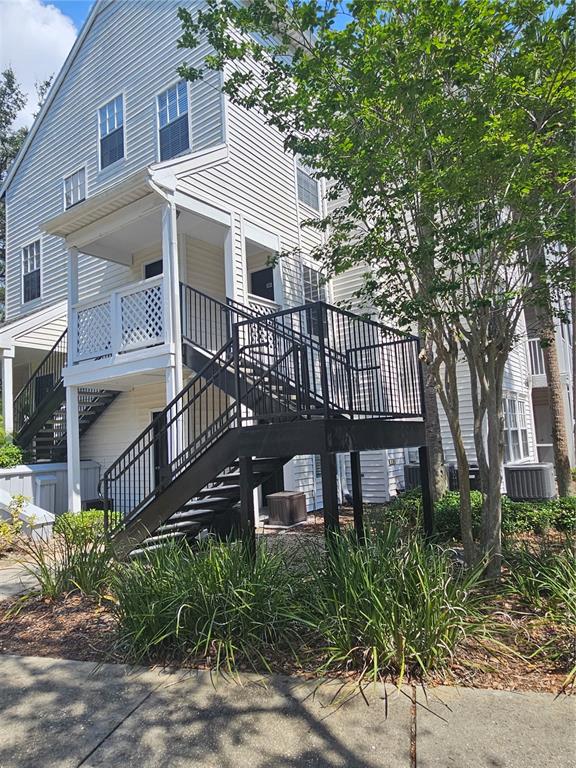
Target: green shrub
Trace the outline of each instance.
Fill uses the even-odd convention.
[[[105,537],[75,526],[63,516],[59,520],[58,529],[49,540],[37,539],[25,540],[22,546],[27,557],[25,564],[27,569],[38,581],[41,593],[45,597],[53,599],[74,592],[78,592],[92,596],[100,596],[107,592],[112,577],[113,565],[112,553]]]
[[[330,546],[329,555],[324,566],[318,553],[309,558],[309,578],[305,610],[309,625],[317,627],[317,633],[326,656],[320,671],[356,669],[364,676],[376,680],[387,670],[394,669],[402,679],[406,670],[423,674],[432,669],[447,665],[460,642],[468,635],[485,631],[479,610],[480,600],[477,589],[480,571],[458,572],[449,554],[415,536],[403,539],[391,525],[386,532],[370,536],[365,546],[358,546],[351,535],[336,536]]]
[[[8,440],[6,440],[0,444],[0,468],[9,468],[20,465],[23,459],[21,450],[19,447]]]
[[[12,548],[18,539],[24,524],[21,518],[22,509],[27,499],[22,495],[18,494],[13,496],[8,507],[8,519],[0,519],[0,555]]]
[[[421,495],[421,490],[417,488],[403,493],[386,506],[382,517],[388,522],[420,532],[422,526]],[[434,518],[435,530],[438,536],[443,539],[460,539],[460,497],[458,492],[448,491],[434,506]],[[481,516],[482,494],[477,491],[471,491],[472,514],[474,535],[478,535],[480,526]]]
[[[576,497],[563,498],[546,501],[512,501],[506,496],[502,496],[502,532],[506,535],[530,532],[541,533],[552,527],[562,531],[576,531]],[[420,490],[416,489],[403,494],[385,507],[381,519],[417,530],[421,528],[421,505]],[[440,539],[460,539],[460,497],[458,492],[447,492],[435,505],[434,514],[435,530]],[[473,530],[475,536],[479,536],[482,508],[482,494],[478,491],[471,491]]]
[[[101,510],[91,509],[76,513],[65,513],[56,517],[53,528],[54,533],[65,533],[69,539],[74,538],[81,540],[94,540],[102,537],[104,533],[104,512]]]
[[[295,614],[297,579],[289,572],[283,555],[262,541],[258,543],[254,562],[243,542],[225,543],[206,540],[193,552],[184,545],[174,543],[148,553],[118,568],[114,583],[121,640],[130,659],[139,660],[152,657],[205,659],[217,669],[233,672],[241,665],[269,669],[271,657],[280,653],[293,653],[299,642],[299,621]]]
[[[552,525],[557,529],[561,531],[572,532],[576,532],[576,495],[564,498],[558,498],[547,503],[551,511],[551,515]]]

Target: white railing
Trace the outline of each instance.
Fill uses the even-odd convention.
[[[280,305],[269,299],[249,293],[247,299],[247,305],[258,314],[267,314],[277,312],[281,309]]]
[[[157,345],[165,341],[162,275],[118,289],[104,297],[77,304],[72,308],[70,350],[72,363],[85,360],[111,356]]]
[[[544,359],[543,352],[539,339],[528,339],[530,362],[530,371],[533,376],[541,376],[545,375]]]

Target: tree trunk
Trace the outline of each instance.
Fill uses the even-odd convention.
[[[426,418],[426,443],[428,451],[430,470],[430,488],[433,501],[437,502],[448,490],[448,481],[446,473],[438,406],[437,392],[435,379],[429,367],[433,358],[433,345],[430,336],[426,334],[422,323],[419,323],[419,335],[422,341],[422,372]]]
[[[572,359],[572,378],[571,382],[572,386],[572,403],[573,431],[574,449],[576,453],[576,287],[575,285],[571,298],[571,321]],[[573,268],[573,276],[576,272],[576,262]]]
[[[547,379],[551,414],[552,436],[556,477],[559,496],[564,497],[571,495],[572,489],[572,481],[569,454],[568,433],[566,427],[566,417],[564,401],[564,386],[561,379],[557,347],[553,328],[540,333],[543,346],[544,365]]]
[[[502,557],[501,524],[501,491],[504,445],[504,425],[502,401],[502,388],[503,366],[492,365],[491,377],[491,385],[486,394],[487,436],[487,463],[488,479],[487,486],[484,490],[481,537],[480,545],[481,549],[481,556],[486,559],[486,576],[491,579],[498,579],[501,573]]]
[[[472,512],[470,490],[469,464],[462,437],[459,408],[459,397],[457,383],[457,343],[452,342],[450,351],[437,344],[437,356],[430,370],[436,382],[439,396],[448,420],[457,460],[460,498],[460,519],[461,535],[465,561],[469,566],[473,566],[477,561],[477,550],[473,535]],[[440,369],[440,362],[443,366],[443,381]]]
[[[564,402],[564,388],[561,380],[556,341],[555,324],[550,297],[546,282],[546,268],[543,248],[538,244],[533,244],[530,258],[533,285],[539,298],[539,302],[535,307],[539,335],[543,351],[544,364],[548,387],[551,416],[552,436],[555,469],[558,492],[562,498],[572,493],[572,483]]]

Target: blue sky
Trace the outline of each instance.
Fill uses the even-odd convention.
[[[77,29],[80,29],[90,10],[93,4],[93,0],[52,0],[51,4],[55,6],[64,14],[72,19]]]

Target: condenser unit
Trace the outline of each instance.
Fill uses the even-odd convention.
[[[535,463],[533,464],[512,464],[504,466],[506,488],[508,497],[513,500],[541,500],[555,498],[556,490],[553,465],[549,463]]]
[[[405,490],[410,490],[421,486],[420,477],[420,468],[419,464],[409,463],[404,465],[404,484]]]

